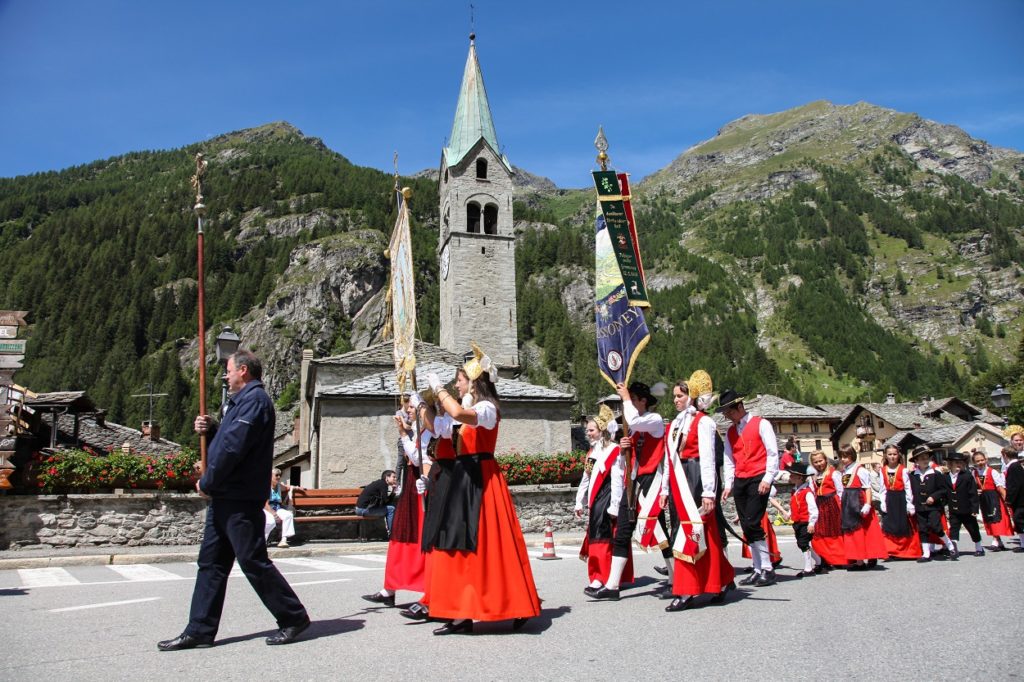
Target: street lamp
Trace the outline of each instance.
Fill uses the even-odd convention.
[[[240,337],[234,332],[230,326],[224,326],[223,331],[215,338],[216,358],[218,363],[222,365],[224,371],[222,375],[222,397],[220,409],[222,417],[227,403],[228,384],[226,370],[228,360],[237,350],[240,344]]]
[[[1008,424],[1006,409],[1011,405],[1011,393],[1001,385],[997,385],[995,389],[991,392],[990,397],[995,408],[1001,412],[1004,420],[1004,429]]]

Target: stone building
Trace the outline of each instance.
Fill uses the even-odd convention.
[[[501,427],[496,454],[512,451],[533,454],[568,451],[574,395],[516,380],[519,364],[516,306],[515,247],[512,210],[513,197],[512,168],[499,147],[472,35],[450,139],[442,151],[438,185],[441,222],[438,246],[440,286],[440,346],[416,341],[417,386],[426,387],[426,373],[435,372],[445,381],[451,380],[473,341],[497,364],[501,377],[496,385],[501,403]],[[361,486],[377,478],[383,469],[394,468],[398,454],[397,431],[393,418],[399,406],[391,341],[336,356],[316,359],[305,350],[301,367],[299,450],[279,459],[304,486],[327,488]]]

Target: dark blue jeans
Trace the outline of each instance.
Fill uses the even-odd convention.
[[[295,593],[268,556],[264,534],[263,501],[221,500],[214,499],[208,505],[203,539],[198,558],[198,572],[191,603],[190,618],[185,633],[202,638],[216,637],[223,607],[229,574],[236,558],[243,573],[266,607],[274,616],[280,629],[301,624],[308,620],[308,614]]]
[[[390,535],[395,508],[392,504],[387,506],[380,505],[369,508],[356,507],[355,510],[358,515],[366,517],[384,517],[386,524],[388,534]]]

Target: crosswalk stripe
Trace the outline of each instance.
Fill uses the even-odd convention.
[[[123,565],[111,565],[106,567],[131,581],[153,581],[186,580],[186,578],[149,564],[127,564]]]
[[[387,559],[386,555],[380,554],[355,554],[349,555],[347,554],[342,557],[348,559],[357,559],[379,563],[386,563]]]
[[[297,557],[295,558],[278,558],[273,561],[278,564],[290,565],[314,570],[324,572],[346,572],[367,571],[378,570],[373,568],[319,560],[309,558]]]
[[[26,569],[18,569],[19,576],[22,582],[23,587],[30,588],[80,584],[80,581],[72,576],[67,570],[57,567],[46,567],[48,568]]]
[[[144,598],[120,601],[83,605],[79,606],[50,609],[50,613],[56,613],[74,611],[132,604],[153,601],[161,599],[161,597]]]

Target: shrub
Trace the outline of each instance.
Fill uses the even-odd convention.
[[[515,451],[495,457],[509,485],[578,482],[582,475],[586,452],[582,451],[562,452],[561,453],[528,455]]]
[[[98,453],[89,448],[61,450],[51,454],[35,453],[34,457],[37,473],[37,487],[44,493],[61,492],[76,488],[93,489],[118,487],[135,488],[140,487],[162,489],[192,489],[197,479],[195,464],[198,460],[198,453],[189,447],[174,455],[155,455],[136,453],[127,453],[115,450],[105,454]]]

